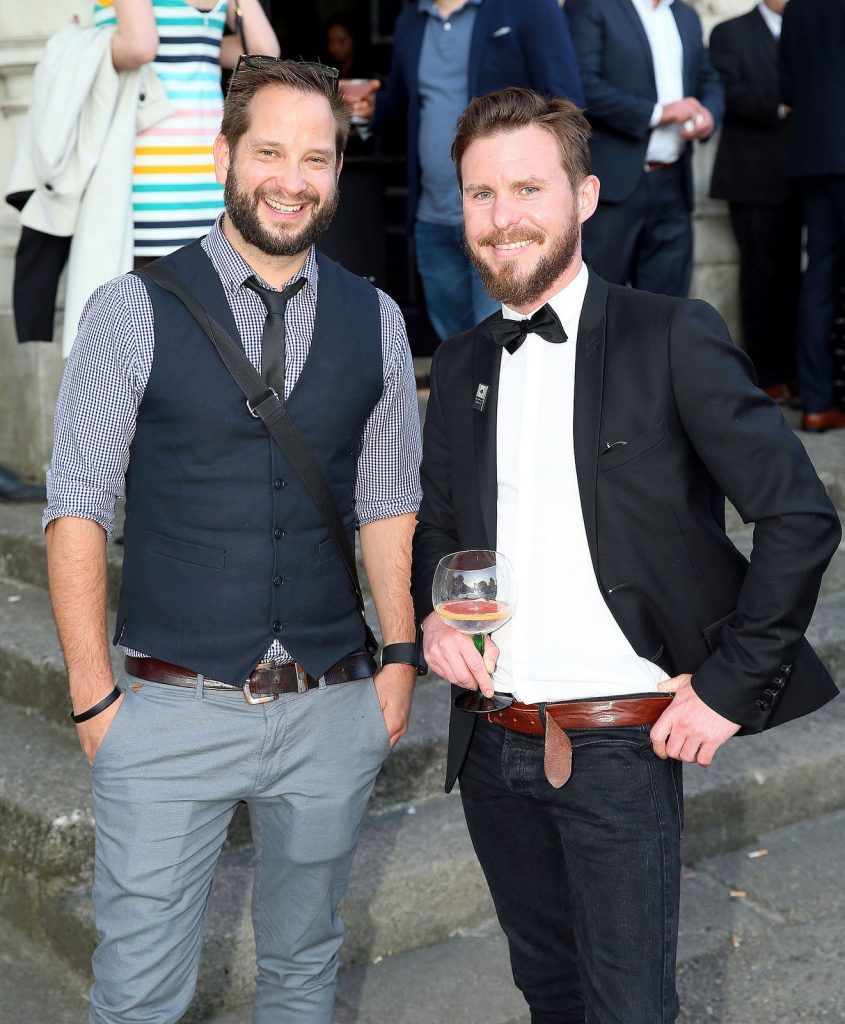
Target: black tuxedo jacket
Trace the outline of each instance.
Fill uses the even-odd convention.
[[[711,60],[721,78],[725,94],[725,115],[711,183],[711,196],[734,203],[773,206],[781,205],[790,197],[792,186],[786,172],[790,127],[789,120],[779,119],[780,87],[778,65],[778,43],[756,7],[745,14],[717,25],[711,34],[709,46]]]
[[[586,113],[593,130],[590,147],[594,173],[601,179],[601,201],[614,203],[623,202],[631,196],[640,181],[651,131],[649,124],[657,98],[652,54],[645,30],[631,0],[567,0],[564,11],[568,16],[586,100]],[[683,94],[694,96],[711,112],[718,127],[723,113],[723,96],[718,76],[711,65],[703,43],[700,20],[694,9],[680,0],[675,0],[671,8],[683,45]],[[691,210],[693,205],[691,146],[687,145],[683,152],[687,205]]]
[[[695,690],[707,704],[751,733],[814,711],[837,694],[837,688],[804,637],[818,594],[821,577],[842,535],[838,517],[803,448],[774,403],[756,387],[750,362],[732,343],[722,319],[709,305],[610,285],[591,273],[578,331],[575,378],[574,449],[581,504],[595,573],[609,608],[637,654],[657,662],[670,675],[691,671]],[[433,357],[422,466],[423,499],[415,535],[412,592],[419,622],[432,611],[431,584],[436,563],[447,553],[466,548],[496,548],[497,496],[496,411],[501,352],[486,336],[485,323],[444,343]],[[451,788],[463,762],[476,716],[452,711],[446,788]],[[750,564],[735,548],[724,532],[724,495],[755,528],[753,557]],[[482,412],[474,407],[479,384],[490,387]]]
[[[845,57],[845,0],[790,0],[785,9],[779,51],[782,101],[793,108],[789,171],[795,177],[845,174]]]

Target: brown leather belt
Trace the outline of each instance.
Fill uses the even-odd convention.
[[[671,702],[673,694],[654,695],[549,703],[545,705],[545,724],[542,719],[537,705],[528,705],[517,702],[502,710],[481,715],[490,722],[505,728],[532,735],[545,736],[544,768],[547,781],[555,788],[560,788],[569,780],[572,770],[572,743],[564,730],[644,725],[654,723]]]
[[[678,161],[668,162],[649,161],[644,164],[644,169],[648,172],[666,169],[677,165]]]
[[[279,665],[259,663],[240,688],[249,704],[257,704],[277,699],[281,694],[306,692],[312,689],[370,677],[376,673],[376,663],[373,657],[362,648],[342,658],[319,679],[312,676],[297,662]],[[198,674],[180,666],[147,657],[142,658],[126,655],[125,666],[127,674],[158,683],[193,688],[198,685]],[[238,687],[213,679],[203,678],[203,687],[236,691]]]
[[[605,700],[601,699],[550,703],[546,707],[546,715],[552,717],[561,729],[599,728],[653,724],[672,700],[672,694],[658,694],[651,696]],[[516,702],[501,711],[487,713],[482,716],[497,725],[520,732],[535,735],[544,735],[545,729],[536,706]]]

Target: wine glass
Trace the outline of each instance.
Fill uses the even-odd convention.
[[[515,579],[511,564],[502,553],[485,549],[474,549],[456,552],[441,559],[435,572],[432,588],[432,598],[435,612],[450,626],[463,633],[471,635],[477,650],[483,655],[484,637],[505,624],[512,616],[516,600]],[[490,699],[475,691],[467,691],[456,697],[454,704],[458,709],[479,713],[501,710],[513,703],[512,696],[496,692]]]

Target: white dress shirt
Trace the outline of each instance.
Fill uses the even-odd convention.
[[[671,6],[673,0],[660,0],[656,8],[650,0],[631,0],[644,28],[651,49],[657,95],[657,100],[650,123],[652,130],[646,154],[646,162],[673,163],[679,159],[686,143],[681,137],[682,126],[677,124],[659,126],[663,105],[683,99],[683,47]]]
[[[781,34],[782,20],[782,15],[777,13],[769,8],[762,0],[758,5],[758,10],[775,38],[779,39]]]
[[[657,682],[668,677],[660,668],[636,654],[607,607],[595,575],[587,541],[576,474],[573,441],[574,378],[578,325],[589,278],[584,264],[575,279],[548,302],[560,320],[569,341],[554,345],[533,333],[513,355],[503,350],[497,409],[497,549],[511,559],[516,575],[517,597],[513,619],[493,635],[501,653],[494,676],[495,688],[528,703],[655,691]],[[523,315],[503,306],[505,319],[522,319]]]

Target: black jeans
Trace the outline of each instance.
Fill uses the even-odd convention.
[[[513,977],[529,1004],[532,1024],[671,1024],[678,1015],[675,968],[678,921],[682,801],[681,762],[660,760],[652,751],[647,726],[567,731],[573,747],[572,778],[559,791],[548,785],[543,769],[543,739],[494,726],[483,720],[478,722],[459,781],[470,834],[493,897],[499,921],[508,939]]]

